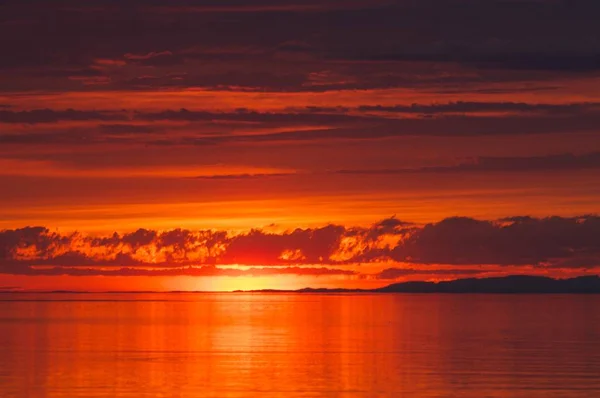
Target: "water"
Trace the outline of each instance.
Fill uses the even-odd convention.
[[[226,294],[0,294],[0,397],[419,397],[600,397],[600,296],[568,295],[363,295]]]

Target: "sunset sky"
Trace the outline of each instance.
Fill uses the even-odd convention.
[[[536,274],[560,277],[600,273],[600,2],[593,0],[215,0],[79,1],[5,0],[0,8],[0,290],[218,290],[319,287],[371,288],[405,280],[435,280],[515,274]]]

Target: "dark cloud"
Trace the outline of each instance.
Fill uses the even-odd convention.
[[[392,169],[368,169],[340,170],[336,172],[341,174],[386,175],[413,173],[434,173],[457,172],[521,172],[544,171],[564,171],[573,170],[596,169],[600,168],[600,152],[594,152],[580,155],[572,154],[562,154],[543,156],[521,157],[478,157],[467,163],[462,163],[457,165],[445,166],[436,166],[416,168]]]
[[[11,71],[11,76],[0,80],[0,90],[38,90],[42,87],[53,87],[78,73],[100,73],[110,78],[106,85],[86,86],[78,89],[99,90],[132,87],[133,70],[140,73],[148,68],[158,69],[165,73],[186,71],[189,75],[189,82],[176,81],[182,87],[219,87],[245,86],[260,90],[295,91],[419,86],[440,88],[461,87],[466,82],[484,84],[499,81],[551,81],[566,74],[593,75],[600,69],[597,17],[600,8],[595,0],[555,1],[475,1],[455,0],[393,1],[228,1],[161,1],[135,2],[65,0],[57,2],[7,0],[3,2],[0,19],[0,53],[12,55],[0,58],[0,68]],[[309,76],[324,72],[346,78],[321,85],[311,85]],[[125,65],[96,69],[98,59],[127,61]],[[158,79],[147,86],[158,89],[174,83]],[[41,77],[45,70],[57,70],[58,75]],[[234,53],[238,62],[222,62]],[[32,85],[27,78],[41,78]],[[18,28],[18,41],[13,37]],[[293,71],[282,75],[282,70]]]
[[[389,118],[387,114],[399,113],[412,115],[416,117],[420,115],[471,114],[476,115],[485,112],[510,112],[529,113],[528,117],[544,114],[548,116],[564,116],[588,114],[592,117],[600,115],[600,103],[535,104],[507,102],[452,102],[440,104],[419,104],[390,106],[372,105],[365,105],[354,108],[342,107],[324,107],[310,106],[302,108],[292,108],[278,112],[259,112],[248,109],[239,109],[234,112],[195,111],[182,108],[178,111],[168,110],[152,113],[136,112],[134,116],[137,120],[158,121],[200,121],[221,120],[268,123],[338,123],[356,121],[384,121],[391,124],[396,123],[400,126],[408,122]],[[446,122],[452,121],[451,115],[447,117]]]
[[[169,110],[153,113],[141,113],[139,112],[134,115],[135,119],[150,121],[210,121],[214,120],[237,121],[264,123],[289,123],[293,124],[316,123],[326,123],[347,122],[353,120],[363,118],[344,114],[332,113],[306,112],[259,112],[247,109],[239,109],[234,112],[191,111],[186,109],[182,109],[178,111]]]
[[[336,250],[345,230],[342,226],[330,225],[322,228],[312,229],[298,229],[284,234],[266,233],[259,230],[254,230],[246,234],[233,237],[229,243],[225,252],[220,260],[226,263],[234,263],[266,264],[288,262],[298,262],[311,264],[326,263],[329,258]],[[289,260],[284,259],[287,252]]]
[[[309,106],[301,108],[291,108],[277,112],[260,112],[245,108],[240,108],[233,112],[220,112],[201,110],[190,110],[183,108],[179,110],[166,110],[158,112],[146,112],[136,111],[131,116],[122,111],[93,111],[69,109],[65,110],[41,109],[18,111],[0,110],[0,122],[9,123],[46,123],[64,120],[69,121],[97,120],[102,121],[133,119],[143,121],[209,121],[214,120],[271,123],[328,123],[356,121],[383,121],[403,123],[391,117],[395,113],[408,114],[416,117],[420,115],[477,114],[484,112],[510,112],[529,113],[528,117],[557,116],[555,120],[565,116],[578,115],[598,116],[600,109],[600,103],[575,103],[557,104],[501,102],[459,102],[401,105],[390,106],[374,105],[364,105],[353,108],[338,106],[323,107],[317,106]],[[461,119],[447,116],[446,122]],[[154,77],[146,76],[138,79],[154,79]],[[10,105],[4,105],[0,107],[8,109]]]
[[[65,236],[55,233],[50,232],[47,228],[41,227],[26,227],[18,229],[0,231],[0,259],[5,260],[13,258],[16,250],[20,247],[34,247],[42,253],[47,252],[54,244],[64,245],[68,245],[71,239],[69,236]]]
[[[587,259],[594,258],[596,265],[600,264],[600,216],[586,216],[574,218],[552,217],[539,219],[531,218],[518,218],[502,223],[477,220],[461,217],[449,218],[434,224],[429,224],[414,233],[400,245],[393,249],[392,256],[395,260],[427,264],[447,264],[464,265],[471,264],[530,265],[551,264],[556,261],[573,260],[584,257]]]
[[[173,13],[177,14],[190,13],[197,13],[201,14],[208,13],[250,13],[321,12],[338,9],[370,8],[391,3],[390,1],[374,0],[367,1],[363,0],[347,0],[343,1],[337,0],[305,0],[301,1],[293,0],[282,0],[278,1],[264,0],[257,1],[223,0],[219,1],[207,0],[173,0],[167,3],[159,0],[152,0],[137,4],[133,3],[130,7],[136,8],[140,11],[146,11],[156,13]],[[116,0],[94,1],[89,1],[84,4],[71,0],[60,2],[63,8],[74,11],[89,12],[105,9],[122,8],[122,3]]]
[[[101,70],[90,68],[79,68],[71,69],[67,68],[65,69],[47,69],[41,72],[41,76],[62,77],[70,78],[91,77],[96,77],[105,76]]]
[[[341,242],[346,237],[352,238],[355,244],[367,243],[373,245],[382,235],[393,235],[405,233],[408,224],[395,219],[387,219],[368,228],[349,229],[335,224],[313,229],[301,229],[280,233],[272,233],[256,230],[232,236],[225,231],[194,231],[179,229],[161,232],[143,229],[121,235],[116,233],[103,237],[89,237],[78,234],[62,235],[41,227],[30,227],[0,232],[0,263],[10,267],[21,264],[47,266],[119,266],[123,267],[146,266],[174,267],[183,265],[216,264],[272,265],[301,264],[331,264],[348,261],[353,259],[331,260],[340,249]],[[346,251],[352,248],[344,247]]]
[[[280,44],[276,46],[275,50],[279,52],[283,52],[300,53],[310,52],[314,51],[314,47],[306,42],[302,41],[288,41]]]
[[[490,94],[512,94],[527,93],[544,92],[553,91],[561,89],[561,86],[539,86],[533,87],[529,86],[525,87],[487,88],[474,88],[469,85],[465,85],[461,87],[440,88],[435,92],[447,94],[457,94],[472,93],[489,95]]]
[[[18,286],[0,286],[0,291],[14,291],[21,290],[22,288]]]
[[[533,71],[574,72],[594,72],[600,70],[600,52],[591,54],[563,53],[506,53],[492,54],[465,53],[455,52],[426,54],[412,53],[372,55],[358,58],[362,60],[379,61],[412,62],[455,63],[482,69],[518,70]]]
[[[152,268],[126,267],[109,269],[78,267],[70,267],[60,266],[47,268],[33,267],[28,266],[8,267],[5,273],[19,275],[52,276],[133,276],[148,276],[152,277],[177,276],[212,277],[219,276],[224,277],[293,275],[302,276],[315,276],[338,275],[349,276],[358,274],[355,271],[340,269],[320,267],[252,267],[243,269],[218,267],[210,265],[207,266],[174,268]],[[4,290],[1,286],[0,290]]]
[[[87,111],[70,109],[64,110],[40,109],[35,110],[17,111],[0,110],[0,123],[23,123],[27,124],[46,123],[55,123],[61,121],[101,121],[124,120],[128,119],[127,115],[121,113],[94,111]]]
[[[241,180],[263,178],[286,177],[297,175],[297,173],[259,173],[253,174],[246,173],[242,174],[231,174],[215,175],[211,175],[191,177],[191,178],[201,180]]]
[[[163,51],[161,52],[151,52],[147,54],[125,54],[124,58],[129,62],[145,66],[170,66],[182,64],[184,61],[183,57],[174,54],[170,51]]]
[[[364,140],[410,136],[482,136],[536,134],[551,134],[571,132],[596,131],[595,124],[600,122],[600,115],[595,115],[588,117],[486,117],[452,116],[424,119],[415,118],[394,120],[382,119],[370,125],[343,127],[329,129],[241,136],[237,137],[227,137],[211,139],[210,143],[229,142],[268,142],[337,140],[341,139],[352,140]],[[208,142],[202,140],[195,142],[193,139],[183,143],[204,145]]]
[[[561,170],[578,170],[585,169],[600,168],[600,152],[595,152],[580,155],[570,154],[562,154],[545,156],[523,157],[479,157],[474,164],[464,164],[453,167],[441,168],[432,168],[433,171],[515,171]]]
[[[368,233],[363,236],[364,240],[376,241],[379,237],[387,234],[392,235],[399,235],[408,232],[416,226],[412,223],[400,220],[393,216],[376,223],[369,229]]]
[[[194,111],[185,109],[154,112],[59,110],[44,109],[25,111],[0,110],[0,123],[13,124],[44,124],[75,121],[101,124],[77,128],[72,126],[46,131],[31,129],[16,132],[8,130],[0,132],[0,142],[8,144],[70,144],[77,145],[104,142],[110,143],[193,146],[207,146],[225,144],[253,144],[332,140],[372,140],[410,136],[444,136],[471,137],[535,134],[559,134],[581,132],[596,132],[596,126],[600,124],[600,113],[594,103],[556,105],[552,104],[500,103],[458,103],[400,105],[389,107],[376,106],[346,107],[310,107],[272,112],[260,112],[243,108],[232,112]],[[550,167],[550,163],[561,164],[565,167],[584,168],[595,162],[595,155],[573,158],[568,155],[558,155],[550,159],[530,159],[531,167]],[[519,163],[519,159],[480,158],[456,167],[464,170],[508,167],[508,163]],[[252,130],[266,127],[275,132],[251,134]],[[487,115],[483,112],[513,112],[505,115]],[[242,130],[241,123],[247,123],[248,132]],[[232,133],[228,129],[233,126],[240,132]],[[423,171],[443,171],[441,167],[432,169]],[[388,173],[405,172],[389,169]],[[206,124],[211,126],[210,132],[206,132]],[[178,130],[181,134],[172,134],[173,130]],[[406,114],[400,118],[395,113]]]
[[[376,279],[391,280],[397,279],[403,277],[418,275],[425,276],[444,276],[471,275],[469,276],[484,274],[488,271],[484,270],[470,269],[467,270],[463,269],[424,269],[402,268],[388,268],[374,275],[373,275]]]
[[[394,231],[399,227],[403,227],[415,225],[412,223],[400,220],[394,216],[383,220],[373,225],[373,229],[385,233],[389,232]]]
[[[152,10],[159,12],[181,13],[183,11],[193,13],[205,14],[209,13],[224,14],[232,14],[250,13],[254,14],[261,13],[274,13],[278,14],[287,13],[297,13],[320,12],[327,11],[337,8],[347,8],[345,6],[335,2],[323,2],[315,3],[311,2],[299,3],[291,3],[284,2],[277,4],[272,3],[266,4],[247,4],[231,4],[197,5],[157,6]]]
[[[539,112],[553,114],[576,114],[600,110],[600,103],[578,103],[556,104],[535,104],[511,102],[467,102],[459,101],[442,104],[417,104],[407,105],[385,106],[378,105],[372,106],[370,105],[358,106],[359,111],[422,114],[461,113],[498,112],[523,112],[534,113]]]
[[[584,216],[573,218],[555,217],[543,218],[517,217],[495,221],[478,220],[462,217],[449,218],[436,223],[419,226],[390,218],[365,228],[330,225],[319,228],[309,228],[277,233],[255,230],[239,234],[231,234],[224,231],[194,231],[179,229],[161,232],[142,229],[123,235],[115,234],[103,237],[90,237],[75,233],[67,235],[52,232],[42,227],[0,231],[0,273],[28,273],[38,269],[33,266],[60,267],[106,267],[110,269],[131,268],[135,269],[162,268],[168,273],[183,267],[222,264],[236,264],[254,266],[338,265],[372,263],[382,260],[416,264],[445,264],[466,266],[487,265],[521,265],[560,268],[588,268],[600,265],[600,216]],[[378,277],[385,278],[407,271],[388,270]],[[419,273],[444,274],[434,268],[426,272],[419,269]],[[335,272],[312,270],[313,274]]]
[[[583,115],[579,114],[569,115],[482,116],[462,115],[442,116],[430,118],[409,118],[397,119],[365,115],[305,113],[265,113],[244,111],[220,114],[182,110],[182,111],[167,111],[159,113],[135,116],[141,119],[152,120],[234,120],[261,123],[275,123],[288,126],[312,124],[318,125],[329,124],[330,128],[317,128],[310,130],[232,136],[188,137],[180,139],[167,139],[150,142],[159,145],[215,145],[225,143],[252,143],[333,140],[368,140],[406,136],[480,136],[569,133],[596,130],[596,125],[600,123],[600,114],[592,113]]]
[[[42,145],[48,145],[63,144],[70,145],[85,144],[90,134],[80,135],[78,136],[70,132],[60,131],[59,132],[18,134],[11,133],[5,134],[0,134],[0,143],[6,144],[25,145],[33,144]]]

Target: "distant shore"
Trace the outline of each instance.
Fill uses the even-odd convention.
[[[315,293],[319,294],[354,293],[434,293],[457,294],[600,294],[600,276],[596,275],[590,276],[583,276],[567,279],[555,279],[541,276],[521,275],[512,275],[503,277],[475,278],[460,279],[449,281],[432,282],[416,281],[396,283],[373,289],[317,288],[304,288],[295,290],[273,289],[222,291],[105,291],[98,292],[94,291],[67,291],[63,290],[49,291],[34,291],[13,289],[7,290],[0,290],[0,294],[36,293],[73,294],[83,294],[87,293],[102,294],[128,294],[169,293],[173,294],[194,293],[291,293],[306,294]]]

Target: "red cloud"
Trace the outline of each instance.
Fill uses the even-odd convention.
[[[98,237],[86,236],[78,233],[59,234],[42,227],[30,227],[0,232],[0,272],[25,274],[67,272],[72,273],[93,271],[73,271],[70,267],[107,267],[115,269],[103,273],[140,272],[178,274],[205,272],[205,268],[181,268],[223,264],[235,264],[251,266],[262,266],[262,274],[270,266],[338,265],[376,263],[381,261],[420,264],[479,265],[519,265],[576,268],[587,268],[600,265],[600,216],[584,216],[571,218],[555,217],[543,218],[517,217],[495,221],[486,221],[456,217],[419,227],[393,218],[381,221],[368,228],[358,227],[352,228],[336,225],[274,233],[258,230],[235,234],[224,231],[194,231],[178,229],[163,232],[143,229],[130,233]],[[58,267],[41,271],[34,266]],[[399,273],[388,271],[382,275]]]

